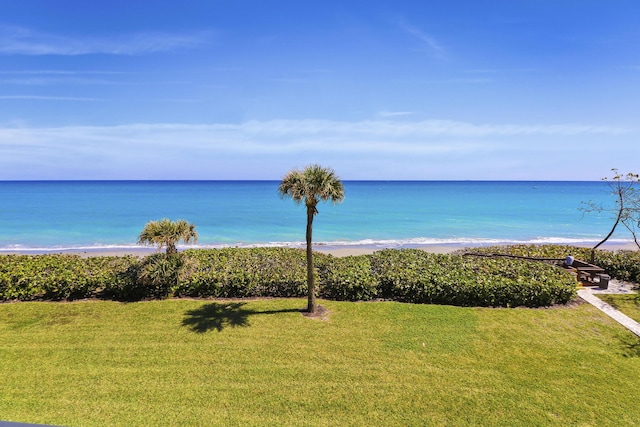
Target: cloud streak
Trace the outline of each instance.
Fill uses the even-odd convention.
[[[479,125],[465,122],[441,120],[406,121],[375,120],[355,122],[347,122],[324,120],[273,120],[269,121],[248,121],[237,124],[133,124],[117,126],[82,126],[43,128],[0,128],[0,146],[17,138],[21,140],[78,143],[82,141],[146,144],[186,145],[223,148],[230,150],[244,149],[248,147],[265,150],[296,149],[343,150],[347,147],[355,150],[370,149],[373,144],[379,148],[386,147],[390,150],[395,150],[402,144],[413,145],[413,141],[422,141],[448,139],[468,140],[472,141],[493,138],[525,136],[555,136],[616,135],[631,132],[631,129],[613,127],[573,124],[547,125],[531,125],[489,124]],[[91,98],[67,98],[71,100],[96,100]]]
[[[208,42],[211,34],[207,32],[178,34],[172,34],[157,32],[143,32],[117,36],[103,37],[77,37],[43,32],[24,27],[3,25],[0,29],[0,54],[9,55],[27,55],[31,56],[46,55],[75,56],[93,54],[126,55],[132,56],[196,48]]]
[[[377,113],[377,116],[384,118],[397,117],[406,116],[410,116],[415,114],[414,112],[406,111],[384,111]]]
[[[347,122],[324,120],[273,120],[269,121],[249,121],[239,124],[227,124],[199,125],[214,130],[232,130],[244,134],[269,136],[330,134],[347,136],[354,135],[363,135],[385,137],[408,136],[428,137],[439,136],[466,137],[507,136],[524,135],[549,135],[610,134],[618,134],[630,131],[629,129],[614,127],[575,124],[543,125],[484,124],[480,125],[471,123],[447,120],[402,121],[382,120],[371,120],[355,122]]]
[[[443,58],[446,52],[446,50],[435,38],[416,27],[403,21],[398,21],[397,24],[403,31],[412,36],[419,41],[426,49],[429,52],[436,58]]]
[[[48,101],[103,101],[99,98],[79,97],[50,96],[28,95],[0,95],[0,100],[15,100]]]
[[[92,75],[96,74],[101,75],[116,75],[131,74],[126,72],[116,71],[86,70],[80,71],[72,70],[0,70],[0,75],[65,75],[63,76],[72,75]]]
[[[493,136],[546,135],[618,134],[631,132],[633,129],[617,127],[575,124],[529,125],[499,124],[476,124],[451,120],[396,121],[388,120],[366,120],[354,122],[327,120],[250,120],[241,123],[190,124],[172,123],[146,123],[115,126],[74,126],[47,128],[24,128],[20,129],[0,128],[0,137],[6,133],[18,131],[40,135],[51,135],[79,134],[92,135],[140,135],[162,133],[173,134],[188,133],[216,135],[227,134],[245,135],[252,137],[260,136],[264,138],[278,138],[282,136],[314,136],[318,135],[333,136],[342,135],[346,137],[357,135],[373,137],[394,137],[401,136],[434,137],[443,136],[471,138]],[[69,98],[93,100],[95,98]],[[1,98],[14,98],[14,96],[2,96]]]
[[[170,171],[170,176],[159,174],[161,179],[256,179],[273,179],[288,168],[314,162],[327,163],[350,170],[357,179],[426,179],[435,175],[442,179],[453,176],[460,178],[472,172],[476,178],[496,174],[506,167],[505,159],[520,159],[527,164],[536,164],[570,158],[575,150],[584,148],[585,139],[611,139],[616,135],[634,132],[630,129],[574,124],[546,125],[475,124],[466,122],[439,120],[411,121],[372,120],[353,122],[322,120],[272,120],[237,123],[191,124],[167,123],[112,126],[77,126],[38,128],[19,126],[0,128],[0,179],[104,179],[148,179],[156,171]],[[593,157],[605,158],[610,152],[608,147],[595,147]],[[391,163],[401,170],[385,177],[384,172]],[[211,175],[226,170],[226,176]]]

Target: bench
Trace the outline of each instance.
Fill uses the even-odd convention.
[[[600,288],[607,289],[609,284],[610,276],[606,274],[604,269],[598,266],[577,259],[573,259],[570,264],[564,263],[565,268],[575,269],[577,276],[577,280],[581,282],[588,282],[598,284]],[[597,277],[597,283],[595,280]]]

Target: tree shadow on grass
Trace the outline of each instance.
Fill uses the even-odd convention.
[[[626,334],[621,340],[622,348],[624,357],[640,357],[640,339],[638,336],[631,334]]]
[[[202,333],[215,329],[219,332],[228,327],[245,327],[249,326],[249,316],[261,314],[271,314],[297,312],[303,311],[299,309],[290,309],[259,311],[245,308],[246,302],[229,302],[227,303],[215,303],[207,304],[197,309],[187,311],[183,320],[182,325],[191,329],[193,332]]]

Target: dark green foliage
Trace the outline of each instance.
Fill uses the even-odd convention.
[[[318,267],[320,282],[320,288],[319,293],[321,297],[334,300],[347,301],[363,301],[370,300],[376,297],[377,293],[377,281],[372,272],[370,258],[365,256],[349,256],[343,258],[327,257],[322,261],[317,263]]]
[[[207,297],[297,297],[304,296],[307,290],[306,271],[306,258],[304,250],[281,248],[228,248],[217,250],[190,250],[183,252],[193,263],[192,270],[180,283],[174,292],[178,296]],[[317,260],[324,257],[320,254],[316,254]]]
[[[575,297],[576,283],[572,276],[555,267],[543,263],[509,259],[496,259],[469,256],[432,254],[423,251],[407,249],[407,250],[386,250],[380,251],[371,256],[372,268],[378,279],[380,296],[404,302],[447,304],[467,306],[520,306],[535,307],[566,303]]]
[[[185,267],[185,258],[183,254],[176,253],[170,254],[156,253],[145,258],[140,265],[137,276],[138,288],[141,288],[145,297],[150,297],[163,298],[169,296],[173,289],[177,289]]]
[[[564,245],[536,245],[530,244],[528,245],[518,245],[498,246],[482,247],[470,249],[463,249],[457,253],[461,253],[503,254],[532,257],[564,259],[566,256],[570,255],[582,260],[587,261],[591,250],[590,248]]]
[[[616,279],[640,283],[640,252],[636,251],[618,251],[614,252],[608,251],[603,251],[597,250],[595,257],[595,263],[605,269],[608,274]]]
[[[135,300],[173,296],[239,298],[244,297],[302,297],[307,291],[305,250],[282,248],[229,248],[218,250],[189,250],[176,255],[154,254],[142,259],[134,257],[102,257],[82,258],[74,255],[0,256],[0,300],[28,300],[39,299],[62,300],[96,296],[121,300]],[[575,295],[575,279],[560,269],[545,263],[503,258],[499,259],[473,256],[431,254],[420,250],[383,250],[372,255],[340,258],[315,253],[315,266],[318,282],[318,294],[324,298],[351,301],[381,298],[414,303],[431,303],[470,306],[545,306],[570,301]],[[514,247],[503,249],[521,255],[563,257],[567,255],[567,247],[537,249],[533,247]],[[636,255],[614,256],[600,258],[611,268],[628,271],[637,264]]]
[[[138,277],[140,273],[142,260],[137,258],[131,260],[127,268],[122,270],[118,276],[119,280],[105,286],[98,295],[106,299],[111,299],[119,301],[135,301],[143,299],[145,296],[145,292],[138,284]]]
[[[498,254],[506,254],[520,256],[558,258],[564,258],[568,255],[571,255],[578,259],[585,261],[589,260],[591,252],[590,248],[560,245],[514,245],[510,246],[502,246],[478,248],[471,250],[460,251],[467,252]],[[604,268],[607,273],[613,278],[640,283],[640,252],[636,251],[627,251],[623,250],[619,251],[596,250],[594,264]]]
[[[102,257],[82,258],[76,255],[52,254],[54,255],[10,255],[0,256],[0,300],[31,300],[35,299],[68,300],[91,297],[104,288],[119,286],[125,278],[123,274],[134,261],[136,257]]]
[[[120,274],[121,280],[113,285],[105,287],[103,296],[119,300],[132,301],[150,298],[165,298],[173,294],[174,289],[178,287],[180,280],[188,269],[188,262],[182,254],[156,253],[131,263],[127,269]]]

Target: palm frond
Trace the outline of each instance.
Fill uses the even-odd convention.
[[[315,207],[319,201],[326,201],[330,200],[335,204],[341,202],[344,198],[344,188],[342,183],[335,173],[333,169],[323,167],[317,164],[312,164],[301,170],[294,169],[286,174],[281,181],[279,188],[279,192],[282,197],[291,197],[296,203],[300,203],[304,201],[307,206]]]
[[[166,247],[167,253],[176,253],[175,244],[181,240],[186,244],[193,242],[197,242],[198,235],[195,229],[195,225],[181,219],[174,222],[166,218],[156,221],[151,221],[147,223],[138,238],[138,244],[149,244],[158,246],[159,251]]]

